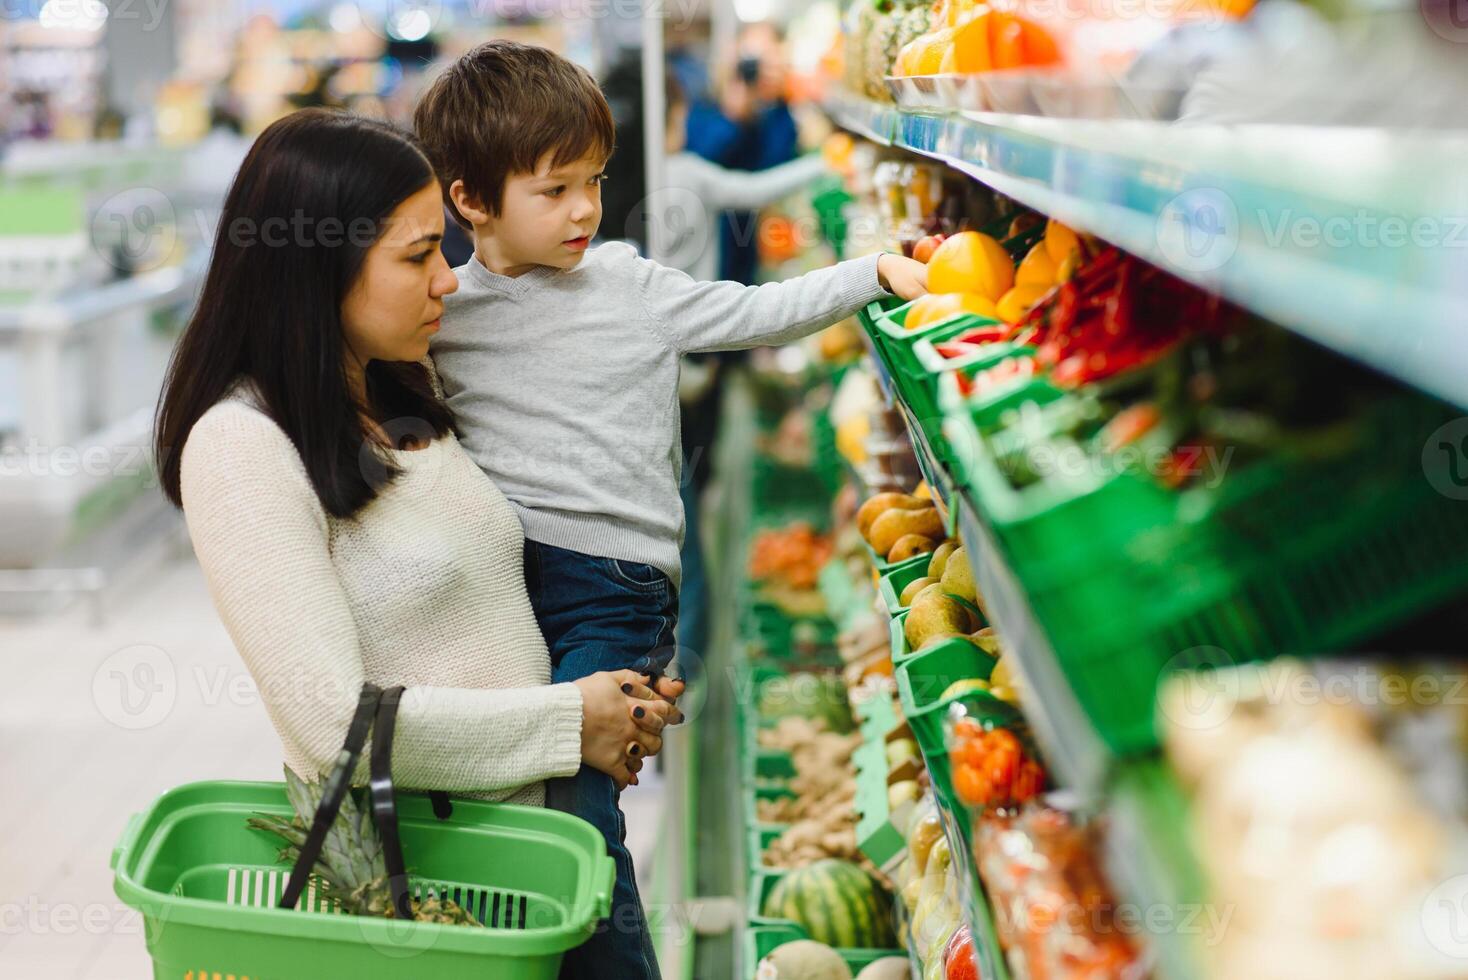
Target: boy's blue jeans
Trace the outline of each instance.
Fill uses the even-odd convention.
[[[599,672],[624,669],[661,674],[676,651],[677,596],[667,575],[651,566],[588,555],[527,540],[525,570],[531,602],[550,651],[553,683],[564,683]],[[617,869],[611,915],[585,944],[566,953],[560,976],[571,980],[660,980],[652,939],[638,891],[617,790],[610,777],[583,764],[576,777],[547,782],[547,806],[582,817],[601,830]]]

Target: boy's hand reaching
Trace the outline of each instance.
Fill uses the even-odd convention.
[[[896,254],[884,254],[879,258],[877,267],[879,282],[883,288],[905,300],[913,300],[927,293],[927,267],[924,263]]]

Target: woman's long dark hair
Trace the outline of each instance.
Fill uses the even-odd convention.
[[[452,413],[433,393],[426,367],[415,363],[371,361],[366,371],[367,406],[357,405],[347,381],[341,306],[364,264],[366,254],[396,207],[435,179],[431,166],[412,138],[384,123],[327,110],[307,108],[275,122],[258,137],[241,166],[226,199],[199,304],[172,357],[155,423],[155,451],[164,493],[180,507],[180,456],[192,427],[242,376],[253,381],[269,414],[294,444],[326,512],[347,517],[372,500],[396,471],[385,461],[363,469],[360,456],[366,435],[359,409],[379,420],[412,418],[426,423],[438,437],[453,429]]]

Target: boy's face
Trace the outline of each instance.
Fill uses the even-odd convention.
[[[488,230],[496,261],[516,274],[536,265],[570,269],[578,265],[602,217],[600,186],[605,176],[606,156],[587,157],[559,167],[552,167],[549,153],[537,165],[535,173],[514,175],[505,181],[501,214],[490,219]]]

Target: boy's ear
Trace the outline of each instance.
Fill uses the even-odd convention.
[[[491,215],[482,205],[477,197],[469,193],[465,187],[463,179],[453,181],[449,189],[449,195],[460,215],[473,226],[482,227],[490,221]]]

